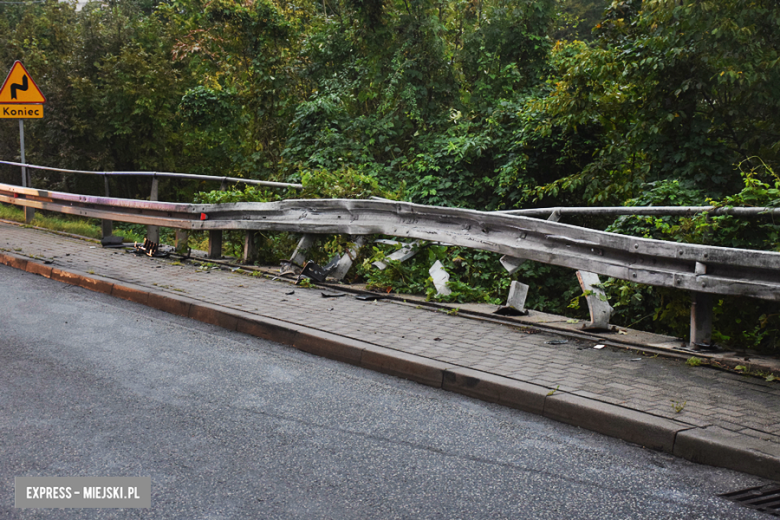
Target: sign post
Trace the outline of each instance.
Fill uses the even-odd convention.
[[[43,105],[46,101],[46,98],[32,79],[23,64],[17,60],[12,67],[0,90],[0,118],[19,120],[21,159],[21,164],[26,164],[25,155],[24,132],[24,119],[38,119],[43,118]],[[32,187],[31,177],[27,173],[26,167],[22,165],[22,187]],[[34,209],[25,207],[25,222],[29,223],[34,218]]]

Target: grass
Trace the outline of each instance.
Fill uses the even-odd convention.
[[[38,210],[30,225],[46,229],[98,239],[102,238],[102,233],[100,220],[53,213]],[[142,242],[145,235],[145,226],[138,226],[130,224],[114,222],[115,234],[125,237],[125,241],[132,242]],[[0,203],[0,219],[24,223],[24,208]],[[161,228],[161,238],[173,233],[164,233]],[[168,240],[160,240],[165,244]]]
[[[99,223],[89,222],[93,219],[86,219],[62,216],[53,216],[44,214],[40,211],[36,211],[35,216],[31,223],[31,225],[57,231],[80,235],[92,238],[101,238],[101,232]],[[19,207],[0,204],[0,218],[7,220],[24,223],[24,213],[23,209]]]

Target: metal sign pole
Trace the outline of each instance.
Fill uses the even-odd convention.
[[[19,119],[20,138],[21,150],[21,161],[24,165],[26,163],[25,158],[24,132],[23,119]],[[22,165],[22,187],[27,187],[27,182],[26,167]]]

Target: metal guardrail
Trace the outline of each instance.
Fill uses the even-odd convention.
[[[571,215],[637,216],[691,216],[701,213],[706,213],[717,216],[728,215],[747,217],[747,216],[780,215],[780,208],[764,207],[731,207],[697,206],[624,206],[620,207],[562,207],[540,208],[513,210],[501,210],[496,213],[534,217],[547,217],[556,212],[559,216]]]
[[[70,194],[0,184],[0,202],[82,216],[181,229],[217,232],[224,230],[268,230],[318,234],[340,233],[354,235],[379,234],[442,242],[590,272],[643,284],[681,289],[702,293],[746,296],[767,300],[780,301],[780,253],[668,242],[609,233],[528,217],[454,208],[425,206],[411,203],[374,200],[343,200],[337,199],[291,200],[269,203],[246,203],[203,205],[120,199]]]
[[[22,167],[27,169],[51,171],[62,173],[83,174],[104,176],[140,176],[158,178],[172,178],[193,180],[216,181],[224,183],[230,182],[264,186],[299,189],[304,189],[301,184],[275,182],[223,176],[209,176],[168,172],[121,171],[102,171],[74,170],[50,167],[7,161],[0,161],[0,164]]]

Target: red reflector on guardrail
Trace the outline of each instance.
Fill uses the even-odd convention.
[[[200,218],[200,220],[207,220],[208,218],[207,214],[203,213],[201,213]]]
[[[14,193],[14,198],[18,198],[19,196],[19,194],[18,193]]]

